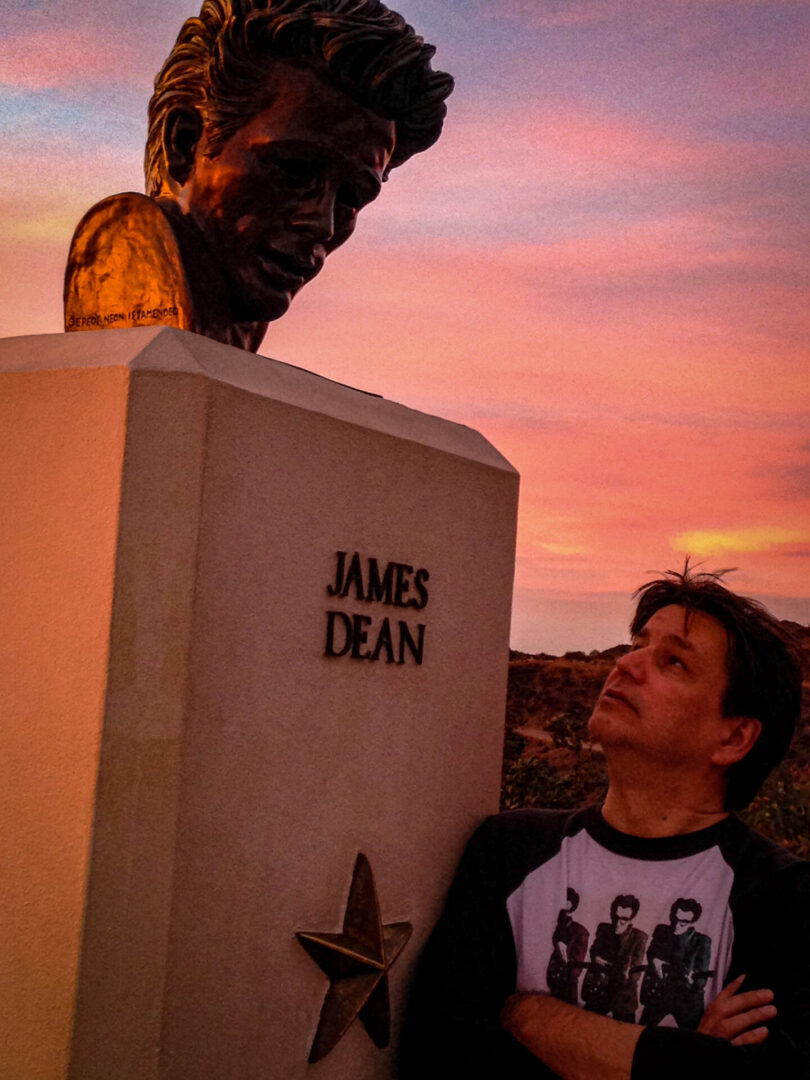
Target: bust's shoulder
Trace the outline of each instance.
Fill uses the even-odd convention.
[[[77,232],[81,231],[87,222],[114,219],[120,215],[145,216],[156,220],[160,217],[165,218],[165,213],[158,201],[143,193],[129,191],[115,194],[106,197],[95,204],[86,212],[77,227]]]
[[[167,213],[159,202],[146,195],[134,192],[125,192],[106,197],[90,208],[84,215],[77,226],[72,239],[70,257],[80,259],[89,252],[96,258],[106,255],[129,245],[137,244],[140,249],[156,246],[166,249],[180,257],[179,247]]]
[[[67,262],[64,291],[66,329],[91,329],[139,325],[161,322],[187,329],[193,329],[193,311],[187,279],[177,238],[166,211],[158,201],[140,193],[126,192],[110,196],[97,203],[83,216],[74,233]]]

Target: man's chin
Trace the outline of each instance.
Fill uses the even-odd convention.
[[[621,727],[621,718],[616,716],[608,709],[602,707],[601,703],[597,703],[587,725],[588,734],[590,741],[602,745],[606,742],[610,742],[617,729]]]
[[[589,738],[595,738],[595,733],[598,728],[600,719],[599,712],[599,703],[597,702],[588,720],[586,727]]]

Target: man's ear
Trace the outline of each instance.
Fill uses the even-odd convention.
[[[752,717],[729,717],[722,719],[725,730],[724,737],[713,753],[711,763],[724,767],[730,766],[743,759],[749,752],[757,741],[762,729],[761,721]]]
[[[179,106],[170,110],[166,118],[164,130],[164,148],[168,175],[175,184],[182,187],[188,180],[193,168],[197,148],[203,133],[203,123],[199,111],[193,108]]]

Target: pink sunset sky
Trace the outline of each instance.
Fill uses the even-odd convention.
[[[763,600],[780,616],[810,624],[810,399],[808,374],[810,255],[810,3],[800,0],[403,0],[396,6],[438,50],[435,64],[458,80],[441,142],[394,172],[379,200],[362,213],[356,234],[267,334],[262,353],[480,429],[522,473],[512,645],[527,651],[605,648],[625,638],[632,589],[657,571],[680,566],[687,551],[709,568],[740,567],[729,583]],[[4,0],[0,88],[0,210],[4,253],[0,297],[0,336],[61,332],[61,277],[73,228],[87,208],[111,192],[143,189],[141,162],[151,82],[184,19],[199,9],[192,0]]]

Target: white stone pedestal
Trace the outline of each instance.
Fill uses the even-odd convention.
[[[377,1049],[359,1021],[320,1063],[306,1063],[329,981],[296,939],[295,931],[339,932],[357,852],[367,855],[375,875],[383,923],[410,921],[414,933],[390,972],[394,1045],[409,972],[440,906],[462,844],[477,821],[498,805],[518,475],[477,432],[170,327],[5,340],[0,343],[0,670],[2,678],[0,733],[3,893],[1,1075],[36,1080],[297,1080],[376,1080],[392,1075],[394,1051]]]

